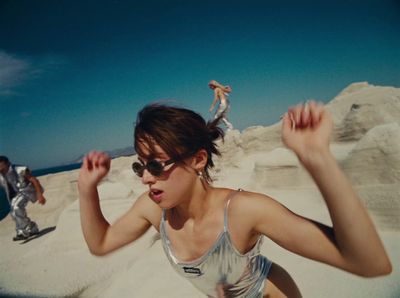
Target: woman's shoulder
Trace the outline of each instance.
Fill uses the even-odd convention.
[[[214,90],[215,93],[219,94],[223,94],[223,90],[219,87],[216,87]]]
[[[234,193],[238,191],[238,189],[227,188],[221,187],[213,187],[212,190],[213,188],[212,193],[213,191],[212,197],[218,200],[219,201],[226,201],[230,199]]]
[[[229,204],[236,205],[240,206],[244,204],[248,205],[249,204],[255,204],[259,202],[265,202],[263,201],[273,200],[272,198],[264,194],[244,190],[240,188],[235,189],[229,188],[214,188],[215,197],[219,200],[226,201],[230,201]]]
[[[237,212],[243,214],[247,213],[250,214],[255,214],[261,208],[263,209],[276,203],[274,199],[267,195],[261,193],[248,191],[240,189],[238,189],[234,194],[230,200],[229,207],[231,212]]]
[[[228,207],[228,213],[230,225],[234,231],[240,230],[249,232],[254,231],[259,222],[264,221],[269,221],[271,214],[274,214],[277,210],[278,204],[276,200],[264,194],[250,191],[241,191],[236,193],[234,197],[231,200]],[[259,233],[253,234],[258,237]]]

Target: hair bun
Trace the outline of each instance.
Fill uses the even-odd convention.
[[[222,128],[218,126],[222,117],[219,117],[215,119],[207,122],[207,128],[210,139],[212,142],[217,140],[220,139],[224,140],[224,132]]]

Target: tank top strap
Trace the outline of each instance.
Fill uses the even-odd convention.
[[[164,209],[162,209],[162,214],[160,222],[160,226],[159,227],[160,233],[165,233],[165,224],[166,214],[166,210]]]
[[[238,190],[232,191],[228,194],[228,198],[225,206],[224,213],[224,232],[227,232],[228,230],[228,210],[231,199],[235,196],[238,192],[243,191],[240,187]]]

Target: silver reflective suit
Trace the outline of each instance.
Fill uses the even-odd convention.
[[[24,166],[20,166],[10,165],[8,172],[4,175],[0,174],[0,186],[4,188],[6,193],[7,198],[10,204],[10,214],[16,224],[16,229],[17,235],[29,236],[30,235],[38,232],[37,224],[30,219],[27,215],[26,208],[27,203],[30,201],[34,203],[37,199],[35,189],[31,182],[26,177],[30,170]]]
[[[259,298],[263,296],[265,281],[272,263],[269,259],[259,253],[263,238],[261,236],[253,248],[245,254],[241,254],[234,246],[231,240],[228,228],[228,219],[227,212],[230,200],[236,192],[232,192],[225,208],[224,217],[224,228],[220,235],[212,247],[201,257],[195,260],[188,262],[181,262],[175,256],[166,229],[166,214],[164,209],[163,212],[160,227],[160,234],[164,250],[171,265],[181,276],[185,278],[208,297],[213,298],[225,297],[234,298]]]
[[[233,130],[233,126],[231,122],[229,122],[227,115],[227,114],[230,109],[230,104],[227,93],[224,93],[226,97],[225,103],[221,100],[218,108],[215,114],[214,119],[216,119],[219,117],[221,117],[221,119],[224,123],[227,126],[228,130]]]

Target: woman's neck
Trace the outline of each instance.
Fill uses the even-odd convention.
[[[192,219],[196,220],[200,219],[205,215],[208,210],[210,206],[210,199],[213,193],[214,189],[213,187],[206,183],[200,182],[195,186],[193,191],[190,197],[186,200],[171,210],[174,214],[179,216],[182,219]]]

